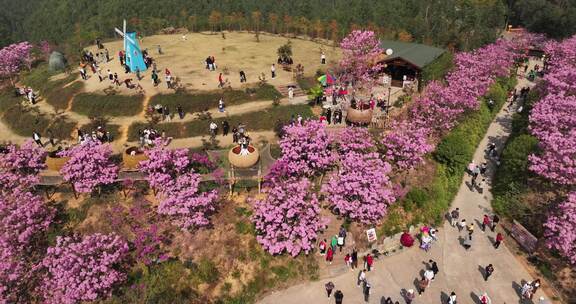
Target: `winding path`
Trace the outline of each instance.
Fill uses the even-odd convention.
[[[429,259],[435,260],[438,264],[440,272],[423,295],[415,299],[414,303],[445,303],[449,294],[453,291],[457,294],[458,303],[479,303],[478,296],[487,291],[494,304],[510,303],[526,303],[520,301],[519,288],[524,280],[533,280],[527,271],[505,245],[507,241],[514,241],[507,237],[500,249],[494,249],[492,242],[496,234],[488,230],[483,234],[479,226],[484,214],[492,214],[491,201],[491,178],[494,173],[494,165],[490,164],[488,174],[488,183],[482,194],[471,191],[468,185],[470,178],[465,177],[452,204],[452,208],[460,208],[460,219],[466,219],[467,223],[474,222],[476,226],[472,248],[467,252],[460,244],[460,237],[465,236],[446,222],[439,230],[440,239],[428,253],[414,247],[399,254],[383,258],[375,263],[375,269],[367,274],[367,278],[372,287],[369,303],[381,303],[381,297],[388,297],[405,304],[400,292],[404,289],[415,289],[415,280],[420,277]],[[258,303],[265,304],[279,303],[286,304],[323,303],[334,303],[333,298],[327,299],[324,286],[328,279],[302,284],[267,295]],[[504,106],[490,126],[486,134],[474,154],[474,160],[478,163],[485,161],[484,150],[488,143],[495,142],[500,152],[510,133],[512,115]],[[336,285],[335,290],[340,289],[344,295],[344,303],[365,303],[362,294],[362,290],[356,286],[357,271],[350,272],[329,279]],[[494,264],[495,271],[488,282],[484,281],[481,270],[488,264]],[[524,79],[519,79],[518,89],[531,84]],[[534,298],[536,303],[541,295],[548,298],[540,288]],[[337,254],[334,259],[343,259],[343,254]]]

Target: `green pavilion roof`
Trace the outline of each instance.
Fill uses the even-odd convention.
[[[444,53],[446,50],[422,44],[387,40],[380,40],[381,45],[384,50],[389,49],[393,49],[393,54],[387,57],[382,61],[386,62],[398,58],[404,59],[405,60],[421,69],[429,64]]]

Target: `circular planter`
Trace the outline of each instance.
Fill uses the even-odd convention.
[[[367,110],[361,110],[350,108],[347,111],[347,115],[346,119],[350,122],[355,123],[361,123],[366,124],[371,122],[372,121],[373,111],[369,109]]]
[[[138,166],[141,161],[148,160],[148,158],[145,153],[140,150],[139,148],[135,147],[131,147],[127,149],[126,149],[124,153],[122,155],[123,167],[130,170],[134,170],[138,169]],[[132,151],[136,151],[136,155],[131,155]]]
[[[64,165],[70,158],[68,157],[59,157],[52,153],[49,153],[46,158],[45,163],[46,165],[48,170],[55,171],[60,171]]]
[[[258,162],[259,158],[259,151],[254,146],[250,145],[248,147],[249,154],[245,155],[240,155],[241,148],[239,144],[229,151],[228,155],[229,161],[234,167],[241,168],[248,168],[254,165]]]

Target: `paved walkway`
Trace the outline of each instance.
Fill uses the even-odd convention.
[[[467,223],[476,222],[472,248],[468,252],[461,246],[461,237],[465,236],[446,222],[439,230],[440,239],[428,253],[414,247],[402,253],[388,257],[376,262],[375,269],[367,274],[367,278],[372,287],[369,303],[381,303],[381,297],[390,297],[395,301],[405,303],[400,294],[403,289],[415,289],[415,280],[421,276],[428,260],[433,258],[438,264],[440,271],[435,280],[421,297],[416,297],[415,303],[445,303],[449,294],[453,291],[457,294],[458,303],[479,303],[478,296],[484,292],[488,293],[494,304],[510,303],[520,303],[519,289],[524,280],[534,280],[504,244],[512,239],[506,239],[500,249],[494,249],[492,243],[496,233],[489,231],[482,233],[479,226],[484,214],[492,214],[490,202],[492,198],[489,181],[482,194],[476,191],[472,192],[468,186],[470,179],[467,175],[463,180],[457,195],[453,201],[452,208],[460,207],[461,219],[466,219]],[[324,286],[328,279],[299,285],[268,295],[259,302],[263,304],[275,304],[334,303],[333,298],[326,298]],[[511,125],[511,114],[507,111],[505,106],[492,123],[474,155],[476,163],[484,162],[484,150],[489,142],[495,142],[501,150],[509,134]],[[357,271],[351,272],[330,279],[344,294],[344,303],[364,303],[361,288],[356,287]],[[488,264],[493,264],[495,271],[487,283],[483,280],[482,269]],[[519,79],[518,89],[529,84],[525,79]],[[544,295],[540,288],[534,299]],[[488,173],[489,177],[495,171],[490,167]],[[339,254],[334,259],[342,259],[343,255]]]

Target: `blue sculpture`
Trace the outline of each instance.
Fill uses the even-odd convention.
[[[118,34],[124,38],[125,63],[128,67],[131,72],[136,73],[137,71],[144,72],[147,68],[140,47],[137,41],[136,32],[126,32],[126,20],[124,20],[123,25],[123,29],[122,31],[117,28],[114,29]]]

